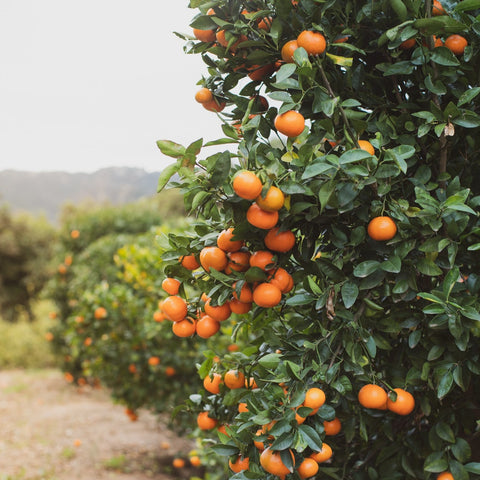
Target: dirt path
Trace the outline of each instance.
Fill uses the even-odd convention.
[[[179,453],[188,454],[192,447],[191,442],[177,437],[148,412],[141,412],[137,422],[131,422],[124,413],[124,407],[112,404],[106,392],[85,387],[79,390],[65,382],[61,373],[55,370],[25,371],[0,371],[0,478],[7,480],[102,480],[110,479],[127,480],[169,480],[173,478],[188,478],[192,471],[171,471],[171,459]]]

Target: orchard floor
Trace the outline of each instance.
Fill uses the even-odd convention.
[[[193,444],[187,439],[178,438],[153,416],[147,412],[140,412],[138,421],[132,423],[125,414],[123,405],[113,405],[106,391],[87,387],[77,388],[66,383],[61,373],[55,370],[24,371],[23,370],[0,371],[0,480],[151,480],[165,480],[187,478],[197,472],[187,469],[183,471],[172,471],[171,462],[178,453],[186,459]]]

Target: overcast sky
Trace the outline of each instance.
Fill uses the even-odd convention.
[[[188,55],[183,52],[184,41],[174,35],[173,31],[191,33],[190,22],[197,11],[188,8],[188,0],[81,0],[0,0],[0,170],[12,168],[19,170],[47,171],[58,170],[91,172],[107,166],[137,166],[151,171],[161,169],[173,160],[160,154],[155,142],[159,139],[168,139],[187,144],[201,137],[211,140],[222,136],[219,119],[195,102],[196,83],[207,70],[198,55]]]

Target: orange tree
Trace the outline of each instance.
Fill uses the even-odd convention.
[[[249,337],[249,345],[218,363],[209,358],[198,368],[206,389],[189,402],[201,430],[227,425],[211,449],[229,458],[232,478],[307,478],[319,474],[337,479],[480,479],[479,434],[480,405],[479,312],[480,187],[474,184],[480,170],[478,55],[480,2],[447,0],[332,1],[302,0],[191,0],[190,6],[197,9],[186,51],[202,55],[208,69],[195,100],[222,119],[225,138],[203,145],[203,139],[184,147],[171,141],[158,141],[161,151],[177,160],[160,175],[159,190],[170,184],[183,189],[186,208],[198,217],[193,236],[171,235],[169,252],[164,255],[167,276],[190,276],[204,296],[173,295],[166,308],[183,303],[174,326],[188,316],[198,335],[214,335],[219,323],[207,309],[208,305],[242,312],[232,335]],[[231,142],[236,148],[204,157],[199,155],[202,147]]]

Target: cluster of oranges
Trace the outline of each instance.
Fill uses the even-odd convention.
[[[401,388],[395,388],[393,391],[396,396],[395,400],[392,400],[384,389],[378,385],[374,384],[367,384],[361,388],[358,394],[359,403],[366,408],[384,410],[389,410],[399,415],[407,415],[411,413],[415,406],[415,401],[413,395]]]

